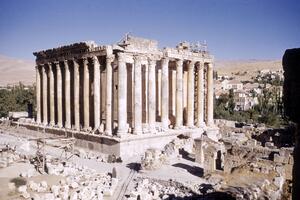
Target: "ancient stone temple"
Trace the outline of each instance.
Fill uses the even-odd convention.
[[[151,143],[162,143],[164,137],[184,133],[191,133],[199,136],[204,130],[213,129],[213,57],[207,51],[192,47],[188,42],[181,42],[176,48],[169,48],[159,49],[157,41],[135,37],[127,35],[122,41],[113,45],[98,45],[93,42],[82,42],[33,53],[36,57],[36,81],[37,111],[36,126],[50,130],[62,131],[74,134],[78,138],[92,142],[86,145],[105,152],[105,145],[112,147],[114,143],[109,141],[117,141],[119,151],[124,141],[128,144],[136,139],[135,148],[139,148],[137,143],[144,148]],[[146,143],[137,142],[147,137]],[[102,144],[97,148],[97,142]],[[154,142],[155,137],[158,142]]]

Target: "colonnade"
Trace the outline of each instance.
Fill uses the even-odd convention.
[[[36,123],[48,126],[54,126],[61,128],[72,129],[78,131],[83,131],[100,130],[102,124],[104,128],[100,131],[108,135],[116,134],[121,136],[127,134],[131,129],[133,134],[153,133],[157,131],[157,126],[166,131],[170,127],[169,98],[169,92],[172,88],[169,84],[169,78],[170,63],[175,63],[176,79],[175,85],[176,91],[174,95],[175,101],[175,121],[172,127],[176,129],[200,127],[213,125],[213,74],[212,63],[194,60],[188,60],[165,57],[158,59],[151,58],[144,55],[133,55],[126,53],[119,53],[101,57],[94,56],[86,58],[50,62],[43,64],[39,64],[36,68],[36,78],[37,114]],[[183,77],[184,65],[187,69],[187,97],[186,120],[184,120],[184,93],[184,84]],[[145,87],[142,86],[143,78],[142,71],[143,67],[147,69]],[[128,64],[132,67],[133,74],[132,79],[128,80]],[[128,112],[130,108],[132,112],[132,123],[129,123]],[[132,97],[132,107],[128,107],[128,94]],[[132,90],[129,91],[127,83],[132,80]],[[143,94],[146,90],[146,104],[143,104]],[[114,65],[117,70],[116,78],[114,78]],[[146,115],[146,122],[142,120],[144,112]],[[117,87],[117,92],[114,92],[114,87]],[[159,110],[160,115],[158,118],[157,110]],[[116,109],[117,116],[114,115]]]

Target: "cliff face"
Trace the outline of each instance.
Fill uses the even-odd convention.
[[[294,153],[293,180],[293,190],[292,195],[293,199],[300,199],[300,48],[295,49],[290,49],[286,50],[282,61],[284,72],[284,88],[283,92],[284,110],[285,114],[289,120],[294,121],[297,125],[297,130],[295,134],[295,144]]]

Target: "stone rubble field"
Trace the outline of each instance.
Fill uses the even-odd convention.
[[[227,152],[224,159],[224,169],[211,172],[204,171],[203,166],[195,161],[195,145],[193,139],[186,137],[179,137],[167,144],[161,149],[148,149],[141,157],[137,157],[124,161],[113,155],[107,155],[76,147],[72,157],[70,153],[66,154],[69,159],[62,157],[61,149],[54,147],[45,148],[46,155],[45,160],[46,165],[45,172],[40,173],[35,163],[37,147],[36,143],[33,139],[38,135],[26,129],[4,126],[0,126],[0,199],[8,200],[17,199],[22,200],[26,199],[41,200],[45,199],[62,200],[66,199],[75,200],[84,199],[97,200],[130,199],[128,200],[172,199],[177,200],[188,199],[250,199],[278,199],[288,200],[293,159],[291,158],[292,148],[287,146],[279,147],[275,146],[279,144],[278,133],[270,139],[270,132],[263,136],[263,131],[245,129],[225,128],[228,130],[222,130]],[[259,137],[263,139],[253,139]]]

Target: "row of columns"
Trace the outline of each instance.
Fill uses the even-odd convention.
[[[200,127],[204,125],[204,69],[204,63],[196,62],[200,66],[196,69],[198,70],[197,97],[197,120],[195,124],[194,119],[194,73],[195,61],[188,61],[188,84],[187,125],[189,127],[193,127],[195,126]],[[126,62],[125,55],[119,52],[118,57],[118,85],[119,89],[118,96],[118,113],[124,113],[118,115],[118,134],[121,135],[127,132],[127,81]],[[141,58],[135,55],[133,64],[134,70],[134,113],[133,122],[134,126],[133,133],[138,134],[142,133],[142,101]],[[160,101],[161,105],[161,125],[163,129],[168,129],[169,123],[169,58],[163,58],[160,60],[161,64],[161,96]],[[149,59],[148,62],[148,108],[148,126],[151,131],[155,131],[156,117],[156,90],[155,73],[156,61]],[[183,60],[176,60],[176,117],[175,128],[181,128],[183,125]],[[207,71],[207,125],[212,127],[213,123],[213,75],[212,64],[208,62]]]
[[[64,127],[68,129],[72,128],[79,131],[81,126],[80,121],[80,73],[78,60],[72,60],[74,69],[74,88],[71,87],[71,78],[69,62],[66,59],[63,63],[65,72],[64,79],[64,90],[65,106],[63,111],[62,94],[63,89],[61,68],[59,62],[50,63],[38,66],[36,75],[37,97],[37,123],[49,124],[52,126],[57,125],[59,128]],[[204,102],[207,102],[207,117],[206,122],[208,126],[213,126],[213,77],[212,64],[207,62],[207,90],[206,101],[204,101],[204,63],[192,61],[187,61],[188,75],[187,102],[187,121],[186,126],[191,127],[195,126],[200,127],[204,125]],[[163,58],[160,60],[161,66],[161,97],[160,105],[156,105],[156,60],[148,59],[147,65],[148,69],[146,86],[148,94],[147,102],[148,106],[147,112],[148,126],[151,132],[155,132],[156,122],[156,107],[161,105],[161,125],[164,130],[168,129],[169,123],[169,58]],[[118,122],[118,135],[123,135],[128,132],[127,117],[127,70],[126,61],[127,55],[123,53],[118,53],[117,57],[118,73],[118,80],[117,108],[118,114],[117,118]],[[140,56],[133,56],[134,82],[134,88],[133,93],[134,103],[133,134],[139,134],[143,133],[142,122],[142,60]],[[113,75],[112,62],[115,60],[114,55],[110,55],[106,57],[106,84],[105,91],[106,95],[105,112],[105,133],[111,136],[113,128],[113,98],[112,89]],[[101,81],[100,70],[100,64],[97,57],[93,56],[93,93],[94,128],[99,129],[101,122],[101,112],[100,107],[101,103],[100,90]],[[183,60],[176,60],[176,113],[175,128],[181,128],[183,125]],[[83,129],[88,130],[90,126],[90,93],[90,81],[88,63],[88,58],[82,59],[83,66]],[[71,124],[71,89],[74,95],[74,128]],[[200,66],[197,67],[198,78],[197,83],[197,91],[194,88],[194,68],[196,64]],[[196,122],[194,122],[194,92],[197,92],[197,98]],[[57,106],[55,107],[54,82],[54,68],[56,68],[56,98]],[[57,108],[57,123],[55,125],[55,108]],[[49,112],[50,119],[48,119],[48,102],[50,107]],[[65,121],[63,124],[63,113],[61,112],[65,112]],[[43,119],[41,119],[41,113],[43,113]]]
[[[68,129],[72,129],[71,120],[71,89],[73,89],[74,97],[74,129],[79,131],[81,126],[80,121],[80,67],[79,60],[72,60],[74,68],[73,72],[74,74],[74,88],[71,88],[71,73],[69,63],[66,59],[63,63],[65,73],[64,80],[64,86],[65,110],[63,111],[63,93],[62,74],[60,64],[59,62],[50,63],[38,66],[36,69],[36,84],[37,90],[36,94],[37,98],[36,100],[37,104],[37,117],[36,121],[39,125],[41,123],[45,125],[56,126],[60,128],[64,127]],[[97,56],[92,57],[94,76],[93,92],[94,124],[95,129],[99,129],[101,120],[100,113],[101,98],[100,95],[100,66]],[[88,63],[88,58],[82,59],[83,67],[83,129],[86,130],[90,128],[90,87],[90,81]],[[107,118],[111,117],[111,92],[112,86],[111,81],[107,81],[106,91],[108,95],[106,100],[107,106],[106,114]],[[107,62],[107,80],[112,80],[112,71],[111,62],[113,61],[112,57],[108,57]],[[54,68],[56,68],[56,98],[57,106],[55,107]],[[111,132],[111,123],[107,123],[106,127],[107,133]],[[56,107],[57,118],[57,122],[55,125],[55,109]],[[65,113],[65,121],[63,124],[63,112]],[[43,113],[43,120],[41,117],[41,113]],[[49,110],[49,118],[48,120],[48,110]]]

